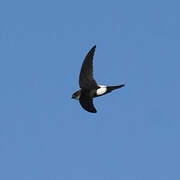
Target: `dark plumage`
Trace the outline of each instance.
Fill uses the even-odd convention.
[[[93,103],[93,98],[100,96],[101,96],[110,92],[115,89],[121,88],[122,87],[126,85],[122,84],[117,86],[104,86],[98,85],[94,78],[93,77],[93,59],[96,46],[94,46],[88,53],[85,58],[82,65],[79,78],[79,85],[81,89],[75,92],[72,96],[72,98],[77,99],[78,99],[82,107],[89,112],[96,113],[97,111],[94,106]]]

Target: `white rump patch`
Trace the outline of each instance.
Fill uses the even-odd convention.
[[[99,95],[103,95],[105,92],[106,94],[107,88],[108,87],[101,85],[98,86],[101,87],[97,89],[96,94]]]

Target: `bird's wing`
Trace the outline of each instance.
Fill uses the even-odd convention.
[[[81,68],[81,71],[79,77],[79,82],[80,88],[96,88],[98,86],[96,82],[93,77],[93,58],[96,47],[95,45],[88,53],[85,58]]]
[[[79,101],[82,107],[87,111],[92,113],[96,113],[97,111],[95,108],[93,104],[93,98],[82,93],[80,97]]]

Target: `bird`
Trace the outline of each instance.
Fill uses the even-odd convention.
[[[117,89],[121,88],[125,86],[125,84],[118,85],[116,86],[111,86],[99,85],[96,81],[93,76],[93,59],[96,47],[96,45],[94,45],[90,50],[86,56],[82,64],[82,65],[79,77],[79,83],[80,89],[74,93],[72,95],[72,99],[80,100],[79,101],[80,103],[83,108],[87,111],[92,113],[96,113],[97,111],[93,103],[93,98],[95,98],[106,94],[109,93],[114,90]]]

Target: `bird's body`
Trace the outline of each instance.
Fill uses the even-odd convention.
[[[93,104],[93,98],[101,96],[110,92],[115,89],[121,88],[122,87],[126,85],[122,84],[117,86],[110,86],[98,85],[96,81],[94,80],[93,75],[93,58],[96,46],[94,46],[89,52],[86,57],[82,65],[82,66],[79,78],[79,84],[81,89],[75,92],[72,96],[72,98],[79,100],[82,107],[89,112],[95,113],[97,112]]]

